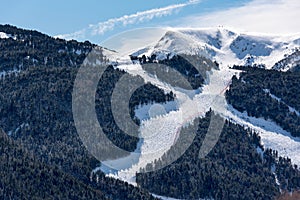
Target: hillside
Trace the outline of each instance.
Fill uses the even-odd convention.
[[[85,184],[81,187],[92,188],[91,192],[101,190],[102,197],[118,199],[122,192],[123,198],[136,199],[141,199],[145,196],[152,198],[147,192],[124,183],[107,177],[102,173],[98,173],[98,184],[90,178],[92,170],[100,164],[86,149],[82,143],[76,131],[72,114],[72,97],[73,83],[78,69],[93,45],[71,41],[58,40],[34,31],[23,30],[6,25],[4,30],[9,34],[20,34],[29,40],[38,42],[32,47],[28,48],[26,44],[21,41],[16,41],[12,38],[6,38],[0,39],[4,52],[9,52],[9,59],[1,58],[2,63],[1,67],[2,71],[0,90],[1,106],[0,125],[11,139],[20,144],[34,154],[41,164],[49,168],[56,168],[73,180]],[[99,83],[96,102],[97,106],[98,119],[106,131],[107,136],[119,146],[130,151],[134,150],[138,142],[136,138],[124,134],[116,125],[112,118],[111,110],[109,110],[106,102],[110,101],[110,95],[115,82],[126,73],[108,66],[105,76],[106,78]],[[142,102],[146,103],[150,101],[164,102],[173,98],[154,86],[149,84],[144,87],[139,88],[140,92],[134,94],[130,106],[131,111]],[[11,71],[14,63],[23,58],[21,55],[31,53],[41,59],[47,55],[54,56],[56,64],[50,63],[46,64],[38,62],[30,63],[21,68]],[[47,46],[54,46],[58,44],[65,48],[71,48],[73,43],[78,48],[86,48],[87,52],[80,55],[71,52],[66,53],[67,57],[60,57],[57,48],[47,48]],[[16,193],[20,192],[18,188],[10,188],[8,192]],[[80,59],[73,65],[64,61]],[[64,184],[66,190],[72,189],[72,185]],[[97,58],[101,61],[105,61],[103,54]],[[100,52],[108,51],[97,46]],[[36,198],[42,198],[42,193],[38,193]],[[10,154],[10,158],[22,163],[15,158]],[[54,179],[57,175],[52,175],[48,178]],[[50,183],[44,181],[45,187]],[[78,192],[85,190],[76,188]],[[75,197],[80,197],[79,192]],[[101,106],[105,102],[105,107]],[[28,191],[28,196],[32,193]]]
[[[100,190],[96,190],[64,172],[57,167],[49,166],[39,160],[32,151],[29,151],[19,143],[14,141],[10,138],[0,129],[0,147],[1,177],[0,182],[1,186],[0,195],[2,199],[39,199],[44,198],[48,199],[52,198],[61,199],[71,199],[79,197],[82,199],[106,199],[102,192]]]

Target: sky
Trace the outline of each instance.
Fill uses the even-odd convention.
[[[1,1],[0,16],[0,24],[11,24],[23,28],[37,30],[52,36],[58,36],[67,39],[75,39],[80,41],[89,40],[98,44],[102,42],[116,34],[133,29],[149,27],[215,27],[222,26],[239,30],[246,32],[258,32],[272,34],[287,34],[300,33],[299,18],[300,20],[300,5],[299,0],[168,0],[164,1],[160,0],[143,1],[139,0],[111,0],[107,1],[101,0],[71,1],[67,0],[63,1],[54,0],[48,1],[30,0]]]

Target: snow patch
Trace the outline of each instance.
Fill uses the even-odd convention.
[[[81,50],[77,50],[74,52],[78,55],[81,55],[82,53],[82,51]]]
[[[8,34],[4,32],[0,32],[0,39],[6,39],[13,38],[11,39],[16,40],[17,39],[16,36],[12,36],[11,34]]]
[[[178,199],[170,197],[163,196],[157,195],[152,193],[153,196],[161,199],[162,200],[184,200],[182,199]],[[201,199],[197,199],[199,200],[214,200],[210,198],[208,199],[207,198],[205,199],[199,198]]]
[[[23,123],[14,130],[8,131],[8,135],[10,136],[14,135],[21,129],[25,127],[29,127],[29,124],[27,123]]]
[[[8,39],[10,36],[7,34],[3,32],[0,32],[0,39]]]
[[[135,115],[140,121],[148,120],[151,118],[160,117],[158,116],[164,115],[172,111],[174,111],[178,110],[178,102],[176,101],[168,101],[170,102],[162,103],[163,104],[158,103],[142,105],[139,105],[135,111]]]

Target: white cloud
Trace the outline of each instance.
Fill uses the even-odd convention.
[[[200,0],[190,0],[186,2],[181,4],[175,4],[160,8],[157,8],[149,10],[138,12],[134,14],[126,15],[123,16],[118,18],[113,18],[103,22],[99,22],[98,24],[93,25],[89,25],[89,27],[79,31],[69,34],[59,35],[55,37],[57,37],[67,39],[83,39],[86,35],[90,35],[94,36],[97,35],[101,35],[108,31],[112,30],[118,25],[126,26],[130,24],[136,24],[151,20],[155,18],[158,18],[170,15],[182,8],[190,5],[200,3]]]
[[[231,27],[242,31],[249,32],[256,32],[276,34],[281,34],[300,33],[300,28],[299,24],[300,20],[300,5],[299,0],[253,0],[253,1],[244,5],[240,7],[228,9],[229,10],[217,11],[212,13],[192,16],[186,18],[180,21],[181,26],[186,26],[187,24],[192,27],[203,27],[220,26]]]
[[[112,49],[116,51],[122,55],[129,55],[134,52],[139,50],[143,47],[146,47],[151,44],[155,44],[166,32],[169,28],[150,27],[148,28],[142,28],[129,30],[113,36],[113,37],[109,38],[101,43],[100,42],[100,46],[103,46],[109,49]],[[147,37],[144,36],[146,35]]]

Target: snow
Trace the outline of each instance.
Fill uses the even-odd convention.
[[[170,101],[162,104],[156,103],[155,104],[139,105],[135,111],[135,115],[140,121],[148,120],[151,118],[160,117],[158,116],[164,115],[172,111],[174,111],[178,109],[178,102],[176,101]]]
[[[129,155],[125,157],[114,160],[108,160],[101,163],[101,166],[94,169],[93,172],[94,173],[100,170],[106,174],[113,176],[114,175],[118,173],[118,171],[127,169],[131,167],[132,165],[137,163],[141,152],[140,153],[140,149],[143,143],[143,142],[142,138],[138,143],[137,145],[137,149]]]
[[[20,129],[25,127],[29,127],[29,124],[27,123],[23,123],[14,130],[8,131],[8,136],[12,136],[12,135],[17,133]]]
[[[17,39],[16,36],[12,36],[11,34],[8,34],[4,32],[0,32],[0,39],[4,39],[13,38],[11,39],[16,40]]]
[[[240,35],[234,40],[230,46],[231,50],[236,54],[239,59],[243,59],[244,58],[248,55],[256,56],[269,56],[274,48],[276,48],[272,45],[271,41],[260,37],[256,37],[244,35]]]
[[[162,196],[154,194],[152,194],[153,196],[161,199],[162,200],[180,200],[182,199],[178,199],[170,197]],[[212,199],[197,199],[200,200],[214,200]]]
[[[291,112],[296,112],[294,113],[298,116],[300,116],[299,110],[298,112],[295,108],[288,106],[289,108],[290,113]]]
[[[281,98],[278,97],[270,93],[271,98],[272,98],[280,102],[281,102]]]
[[[186,34],[185,34],[181,32],[168,31],[164,37],[155,45],[154,49],[153,54],[160,55],[169,53],[184,54],[190,55],[188,54],[202,55],[206,57],[210,58],[215,55],[215,52],[219,50],[215,47],[207,43],[205,43],[200,40],[192,35]]]
[[[7,34],[3,32],[0,32],[0,39],[8,39],[10,36]]]
[[[82,51],[81,50],[77,50],[74,52],[78,55],[81,55],[82,53]]]
[[[131,54],[133,56],[145,55],[144,54],[147,56],[150,56],[148,55],[147,55],[147,51],[148,53],[151,49],[151,47],[146,47],[144,48],[143,48]]]
[[[276,171],[276,167],[274,163],[271,167],[271,171],[274,175],[275,177],[275,181],[278,186],[280,186],[280,183],[277,176]],[[281,189],[280,190],[281,192]]]
[[[179,199],[169,197],[163,196],[153,194],[151,195],[157,198],[160,198],[162,200],[181,200]]]
[[[300,64],[300,51],[298,50],[294,50],[296,51],[289,55],[288,54],[281,60],[275,64],[272,68],[276,70],[287,71],[295,67]]]
[[[261,157],[263,160],[264,154],[263,149],[260,147],[256,147],[256,150],[257,152]]]
[[[246,64],[255,65],[264,64],[267,69],[271,69],[277,61],[284,59],[286,55],[294,53],[296,48],[299,48],[300,44],[300,35],[289,36],[289,37],[280,35],[276,36],[275,35],[271,36],[255,33],[239,33],[222,28],[209,28],[195,29],[180,28],[176,29],[172,29],[166,32],[164,36],[155,44],[142,48],[131,55],[139,56],[143,55],[150,56],[153,54],[157,55],[158,60],[166,59],[168,54],[172,57],[177,54],[186,54],[201,55],[215,60],[219,63],[224,62],[222,58],[229,54],[233,55],[234,62],[225,63],[231,66],[234,64],[239,65],[248,65]],[[248,58],[252,58],[250,63]]]
[[[131,63],[131,59],[130,61],[129,57],[125,56],[124,58],[124,56],[120,56],[118,53],[108,49],[104,48],[102,48],[102,54],[106,57],[104,58],[108,59],[108,63],[113,65],[114,66],[118,64],[127,64]]]
[[[180,200],[182,199],[178,199],[170,197],[162,196],[154,194],[151,195],[153,196],[163,200]],[[214,200],[212,199],[197,199],[200,200]]]
[[[10,35],[12,34],[8,34],[4,32],[0,32],[0,39],[4,39],[13,38],[11,39],[15,40],[18,38],[15,36]]]

